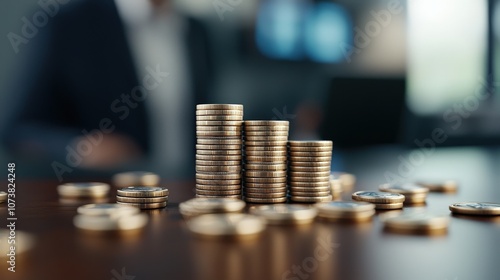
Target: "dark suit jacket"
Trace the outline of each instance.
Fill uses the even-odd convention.
[[[123,114],[112,109],[113,102],[123,94],[130,94],[133,88],[141,84],[134,64],[129,46],[125,36],[124,27],[113,0],[86,0],[68,4],[54,17],[50,19],[48,25],[40,29],[38,34],[21,51],[29,52],[26,66],[11,91],[15,101],[9,116],[9,126],[3,136],[3,140],[9,149],[31,150],[45,154],[51,158],[62,157],[66,154],[65,148],[74,137],[83,135],[82,129],[89,131],[98,128],[102,119],[109,118],[116,127],[114,132],[129,135],[147,154],[150,146],[148,111],[145,102],[140,102],[137,108],[131,109],[128,117],[122,120],[118,117]],[[193,19],[188,19],[188,31],[185,35],[191,79],[191,87],[194,92],[196,103],[203,103],[210,87],[209,83],[212,79],[208,35],[204,25]],[[192,105],[193,125],[195,117],[195,104]]]

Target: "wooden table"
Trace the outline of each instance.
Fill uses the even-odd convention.
[[[261,236],[254,240],[237,241],[207,240],[196,238],[187,231],[185,223],[178,211],[178,203],[193,197],[194,182],[165,182],[171,193],[169,206],[165,209],[148,212],[151,220],[144,230],[137,234],[111,235],[90,234],[77,230],[72,223],[77,206],[58,199],[55,181],[24,181],[18,177],[17,188],[17,230],[33,234],[36,238],[34,248],[16,257],[16,273],[7,272],[6,258],[1,258],[0,279],[126,279],[130,280],[173,279],[416,279],[456,280],[469,279],[500,279],[500,220],[452,216],[448,234],[441,236],[400,235],[384,231],[378,215],[371,222],[359,224],[342,224],[318,221],[311,225],[299,227],[269,226]],[[425,207],[430,211],[449,214],[448,205],[460,201],[500,201],[500,153],[498,149],[441,149],[435,151],[403,175],[398,169],[411,152],[395,148],[378,148],[347,153],[342,160],[344,167],[358,176],[357,189],[376,189],[379,183],[384,183],[387,172],[402,175],[409,180],[417,178],[445,179],[453,178],[461,182],[458,194],[431,194]],[[7,223],[6,206],[2,203],[0,210],[2,229]],[[344,199],[350,199],[350,193],[344,194]],[[301,269],[295,275],[293,269]],[[114,190],[109,199],[113,201]],[[0,241],[5,243],[5,235]]]

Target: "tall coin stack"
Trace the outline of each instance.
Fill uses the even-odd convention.
[[[323,202],[332,200],[330,185],[330,174],[332,151],[333,144],[332,141],[288,141],[289,156],[288,159],[289,166],[288,171],[288,183],[290,190],[290,200],[294,202],[301,202],[308,203]]]
[[[202,104],[197,105],[196,116],[196,133],[197,137],[196,152],[196,197],[221,198],[219,197],[241,198],[242,142],[241,138],[243,117],[243,105],[235,104]]]
[[[287,145],[289,126],[289,121],[244,121],[244,180],[243,187],[245,200],[250,203],[283,203],[287,201],[287,170]]]

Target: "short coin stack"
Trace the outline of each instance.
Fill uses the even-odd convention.
[[[116,198],[118,204],[123,205],[133,206],[142,209],[155,209],[162,208],[166,207],[168,202],[169,190],[165,188],[159,187],[135,186],[132,186],[123,188],[117,190],[117,194]]]
[[[415,184],[405,183],[407,184],[384,184],[379,186],[379,190],[385,192],[397,193],[401,194],[405,196],[404,204],[425,204],[427,196],[429,189]]]
[[[405,199],[404,195],[396,193],[383,192],[367,191],[359,191],[352,194],[352,199],[359,201],[363,201],[372,203],[375,205],[375,209],[380,210],[390,210],[399,209],[403,208],[403,203]]]
[[[340,201],[335,201],[331,202],[325,202],[316,204],[315,206],[318,210],[318,217],[329,220],[337,221],[360,222],[369,221],[375,213],[374,206],[373,204],[365,202],[358,202],[350,201],[352,202]]]
[[[298,202],[310,203],[331,201],[332,199],[330,180],[330,173],[333,143],[330,141],[288,141],[289,161],[288,183],[290,190],[290,197],[291,201]]]
[[[196,134],[197,138],[196,151],[196,197],[213,198],[241,198],[242,142],[241,138],[243,117],[243,105],[233,104],[198,104],[196,114]]]
[[[287,170],[287,145],[289,126],[289,121],[244,121],[244,183],[243,188],[246,201],[252,203],[283,203],[287,201]]]
[[[87,230],[98,231],[132,230],[144,227],[148,221],[148,215],[139,213],[139,209],[127,205],[113,204],[89,204],[80,207],[76,210],[80,215],[75,216],[73,221],[75,226],[81,229]]]

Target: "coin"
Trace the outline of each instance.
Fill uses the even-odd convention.
[[[321,187],[328,188],[330,187],[330,183],[329,181],[319,182],[303,182],[291,181],[287,183],[291,186],[289,187],[299,187],[310,188],[314,188]]]
[[[117,195],[121,196],[132,197],[150,197],[167,196],[169,195],[169,191],[167,188],[159,187],[134,186],[132,186],[123,188],[117,190]]]
[[[295,205],[291,204],[287,205],[281,204],[279,205],[267,205],[252,207],[250,209],[250,213],[263,217],[271,224],[300,224],[309,223],[313,221],[317,214],[317,210],[314,208],[301,205]]]
[[[357,212],[351,213],[322,213],[318,212],[318,218],[323,219],[328,221],[343,222],[366,222],[371,221],[373,217],[376,212],[375,210],[369,210],[371,211],[367,211],[356,213]],[[320,204],[322,203],[317,203]]]
[[[231,212],[238,211],[242,210],[245,206],[245,202],[241,200],[237,199],[227,198],[194,198],[196,199],[191,199],[187,201],[180,203],[179,208],[182,209],[188,207],[193,210],[206,213],[225,212]]]
[[[244,189],[246,193],[262,193],[260,194],[269,193],[286,193],[287,189],[287,187],[249,187],[246,185],[244,185]]]
[[[264,131],[269,132],[277,132],[279,131],[284,132],[288,132],[289,130],[289,126],[287,125],[264,126],[252,126],[244,125],[244,129],[245,133],[254,132],[260,132]]]
[[[306,157],[290,156],[289,158],[290,162],[326,162],[330,163],[331,161],[331,157]]]
[[[154,203],[128,203],[117,201],[118,204],[128,205],[131,206],[136,207],[140,209],[155,209],[162,208],[166,207],[168,203],[167,201]]]
[[[127,230],[131,230],[138,229],[143,227],[147,224],[148,220],[148,216],[145,214],[136,214],[129,216],[121,216],[117,218],[112,218],[108,216],[100,216],[80,215],[76,215],[73,220],[74,225],[78,228],[86,230],[97,231],[104,231]]]
[[[289,151],[292,152],[330,152],[332,151],[332,147],[327,146],[309,147],[290,146],[288,146]]]
[[[388,192],[399,193],[405,195],[410,194],[408,195],[415,194],[427,194],[429,191],[429,189],[415,184],[406,183],[408,184],[384,184],[379,186],[379,190],[384,192]]]
[[[344,172],[333,172],[331,176],[331,180],[338,180],[340,183],[343,189],[352,189],[356,183],[356,177],[352,174]]]
[[[415,183],[417,184],[427,188],[432,192],[447,192],[451,193],[456,192],[458,188],[458,184],[456,181],[452,180],[445,180],[447,181],[437,182],[422,182],[422,181]]]
[[[321,192],[317,191],[308,191],[304,192],[292,191],[290,193],[291,196],[308,197],[313,196],[326,196],[331,195],[330,190]]]
[[[200,179],[196,178],[196,182],[197,184],[208,185],[236,185],[241,184],[241,179]]]
[[[245,153],[246,156],[267,157],[285,157],[287,156],[287,152],[285,151],[250,151],[246,150]]]
[[[243,121],[243,116],[241,115],[200,115],[196,116],[196,121]]]
[[[240,195],[241,193],[241,189],[233,190],[207,190],[197,189],[195,194],[204,195],[225,196],[226,195]]]
[[[289,182],[328,182],[328,184],[330,183],[329,176],[325,176],[319,177],[321,176],[315,177],[306,177],[292,176],[288,176]]]
[[[326,192],[330,191],[330,187],[329,186],[321,187],[298,187],[290,186],[290,191],[293,192]]]
[[[196,194],[195,197],[198,198],[228,198],[237,199],[241,199],[241,194],[233,195],[206,195]]]
[[[323,177],[330,176],[330,172],[328,171],[323,171],[305,172],[293,171],[289,171],[289,176],[298,177]]]
[[[239,104],[198,104],[196,107],[197,110],[243,110],[243,105]]]
[[[276,152],[280,151],[281,152],[287,152],[287,148],[284,146],[246,146],[245,149],[246,153],[251,152],[261,152],[265,151],[268,152],[272,151]]]
[[[244,121],[196,121],[196,125],[197,127],[200,126],[240,126],[240,128],[243,122]]]
[[[322,140],[324,141],[289,141],[288,144],[289,146],[294,147],[332,147],[334,142],[330,141]]]
[[[448,227],[449,221],[448,217],[441,215],[437,215],[424,212],[420,212],[416,213],[412,212],[408,213],[403,212],[403,213],[381,215],[380,218],[384,224],[385,227],[391,229],[407,231],[412,233],[414,232],[431,231],[440,230],[444,230]]]
[[[197,155],[215,155],[220,156],[233,155],[237,155],[241,156],[242,155],[242,151],[241,149],[227,150],[211,150],[209,149],[205,150],[197,149],[196,152]]]
[[[190,231],[197,235],[203,236],[216,237],[241,236],[255,236],[264,230],[266,225],[265,220],[260,217],[252,215],[236,213],[231,213],[229,214],[211,214],[199,216],[189,220],[187,224]]]
[[[312,151],[300,152],[295,151],[293,152],[289,152],[290,154],[290,156],[299,157],[330,157],[332,156],[332,152],[328,151],[324,152],[310,152]]]
[[[244,139],[246,140],[244,141],[286,141],[288,140],[288,136],[261,136],[245,135]]]
[[[241,150],[242,145],[210,145],[196,144],[197,154],[199,151],[200,150]],[[240,153],[241,155],[241,152]]]
[[[1,203],[7,200],[7,196],[8,196],[6,192],[0,191],[0,203]]]
[[[197,126],[196,129],[198,131],[240,131],[242,130],[241,126]]]
[[[198,138],[205,137],[234,137],[234,138],[239,140],[240,135],[241,137],[241,132],[239,131],[196,131],[196,135]]]
[[[270,164],[251,163],[248,163],[244,164],[244,169],[247,170],[253,170],[272,171],[284,171],[288,168],[287,167],[286,163]]]
[[[252,156],[246,155],[245,158],[246,162],[275,162],[273,163],[285,162],[287,161],[287,157],[285,156]]]
[[[242,178],[242,174],[238,172],[238,173],[217,172],[205,173],[197,172],[195,176],[196,176],[196,179],[200,179],[217,180],[239,180]]]
[[[245,171],[244,174],[247,177],[263,178],[272,177],[272,178],[277,177],[285,177],[287,173],[286,171]]]
[[[196,184],[196,189],[205,190],[219,190],[223,191],[228,190],[241,190],[241,186],[240,184],[232,185],[210,185]]]
[[[289,166],[289,170],[291,171],[302,172],[323,172],[325,171],[330,172],[330,170],[331,168],[329,164],[328,166],[306,166]]]
[[[425,203],[427,196],[426,192],[421,194],[412,194],[414,195],[405,194],[405,199],[404,203],[407,204],[416,204]]]
[[[286,182],[278,183],[254,183],[246,182],[244,185],[245,187],[250,188],[285,188],[286,186]]]
[[[286,148],[286,142],[288,141],[251,141],[245,140],[244,142],[245,146],[261,146],[259,147],[266,146],[282,146]]]
[[[228,115],[243,116],[243,110],[224,110],[216,109],[212,109],[210,110],[196,110],[196,116],[211,116]]]
[[[245,129],[245,136],[289,136],[289,134],[288,130],[274,130],[276,131],[270,130],[265,131],[267,130],[261,131],[263,130],[257,131],[246,131]]]
[[[301,197],[303,196],[291,196],[290,199],[291,201],[298,202],[310,203],[323,202],[331,201],[332,200],[332,196],[330,195],[326,196],[318,196],[314,197],[308,196]]]
[[[228,166],[241,165],[241,161],[228,161],[230,160],[222,161],[216,161],[210,160],[212,161],[206,160],[196,160],[196,165],[201,166]]]
[[[242,168],[241,169],[241,165],[233,166],[205,166],[197,165],[195,168],[197,172],[240,172]]]
[[[319,213],[355,213],[371,211],[375,209],[375,205],[371,203],[366,202],[348,201],[331,201],[333,202],[321,203],[314,205],[318,209]]]
[[[196,160],[215,161],[239,161],[243,158],[242,157],[241,155],[198,155],[197,153],[196,158]]]
[[[375,207],[375,209],[380,210],[390,210],[399,209],[403,208],[403,202],[398,202],[396,203],[374,203]]]
[[[197,140],[197,144],[210,145],[242,145],[242,140],[240,139],[228,139],[208,138],[210,139],[202,138],[198,138]]]
[[[273,198],[259,198],[249,197],[245,197],[245,201],[252,203],[267,203],[271,204],[276,203],[283,203],[287,201],[287,197]]]
[[[458,203],[450,204],[449,208],[453,213],[471,215],[500,215],[500,203],[482,202],[462,202]]]
[[[246,198],[261,198],[265,199],[270,198],[279,198],[286,197],[287,194],[286,191],[284,192],[265,193],[253,192],[246,192],[245,195]]]
[[[253,126],[287,126],[289,125],[289,121],[279,120],[245,120],[244,124],[245,124],[246,127]]]
[[[363,201],[375,203],[401,203],[403,202],[405,198],[404,196],[400,194],[383,192],[369,191],[359,191],[352,194],[352,199],[360,201]]]
[[[112,178],[113,185],[117,187],[125,187],[137,185],[144,186],[157,186],[160,182],[160,176],[152,172],[142,171],[134,171],[130,172],[126,172],[115,174]]]
[[[117,202],[130,203],[144,204],[155,203],[168,202],[168,198],[167,196],[163,197],[149,197],[145,198],[137,197],[127,197],[117,196],[116,198]]]
[[[245,177],[244,181],[246,182],[244,183],[285,183],[287,182],[287,178],[285,177],[273,177],[263,178],[249,177]]]
[[[133,215],[139,213],[139,209],[129,206],[116,204],[104,203],[102,204],[89,204],[78,207],[77,210],[78,213],[84,215],[97,216],[101,216],[105,215],[114,217],[123,216],[128,216]]]
[[[320,161],[314,162],[316,161],[305,162],[301,162],[295,161],[290,158],[289,158],[288,162],[290,166],[310,167],[322,167],[326,166],[330,167],[331,165],[331,161]]]
[[[80,183],[66,183],[58,186],[57,189],[60,196],[67,197],[103,197],[107,195],[109,191],[110,187],[107,183],[93,182],[82,182]]]

